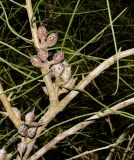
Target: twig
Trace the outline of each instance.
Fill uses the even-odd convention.
[[[29,21],[31,30],[32,38],[34,39],[32,39],[35,46],[35,47],[39,48],[40,47],[39,42],[39,40],[37,34],[36,17],[35,19],[33,12],[32,5],[32,4],[31,0],[26,0],[26,7],[25,5],[27,12]]]
[[[134,132],[130,138],[129,136],[129,140],[128,145],[123,155],[123,156],[122,160],[125,160],[126,158],[126,156],[130,149],[133,141],[134,139]]]
[[[84,156],[84,155],[93,153],[97,151],[105,150],[110,148],[113,147],[117,146],[119,143],[116,143],[103,147],[96,149],[88,151],[86,151],[76,156],[72,157],[68,159],[65,160],[71,160]]]
[[[41,68],[41,70],[43,77],[43,81],[44,81],[47,88],[49,97],[50,105],[49,104],[47,113],[52,112],[52,109],[56,106],[58,106],[58,97],[56,93],[51,79],[50,75],[49,71],[50,73],[49,66],[48,68],[47,64],[44,64],[43,68]],[[32,4],[31,0],[26,0],[26,5],[25,7],[27,11],[30,24],[31,32],[33,40],[34,46],[38,48],[40,48],[39,37],[38,39],[37,30],[36,21],[35,21],[36,19],[33,14]],[[28,143],[27,150],[24,156],[23,155],[23,160],[26,160],[28,157],[33,147],[35,140],[31,142],[31,141],[29,138],[27,141]],[[42,131],[44,128],[45,127],[40,127],[37,132],[37,135],[39,135]],[[50,115],[51,114],[47,115],[50,116]]]
[[[103,62],[97,67],[87,76],[82,80],[79,83],[75,88],[75,90],[82,90],[93,80],[97,77],[105,70],[115,63],[117,60],[117,59],[119,60],[123,58],[127,57],[131,55],[134,55],[134,48],[128,50],[126,50],[119,53],[118,54],[117,56],[116,54],[112,56]],[[60,103],[62,104],[60,105],[65,105],[65,106],[80,92],[76,91],[71,91]]]
[[[115,62],[120,59],[134,54],[134,48],[132,49],[131,49],[118,53],[118,55],[119,56],[115,55],[109,58],[103,62],[96,68],[87,76],[82,80],[80,81],[73,91],[72,91],[64,98],[60,101],[59,106],[56,107],[51,110],[52,111],[48,110],[46,113],[41,119],[39,122],[46,125],[60,112],[64,110],[64,109],[71,100],[77,95],[78,95],[79,91],[82,90],[89,84],[98,76],[105,70],[110,67],[110,66],[114,64],[114,62]]]
[[[49,105],[53,107],[52,108],[56,105],[58,105],[58,95],[57,95],[54,87],[51,79],[50,75],[49,71],[50,72],[49,68],[47,65],[42,68],[41,69],[42,75],[46,75],[43,77],[43,80],[47,88],[48,93],[49,97],[49,100],[51,105]]]
[[[13,0],[8,0],[11,2],[23,8],[25,8],[25,6],[20,4],[21,3],[18,3]]]
[[[0,111],[0,115],[1,114],[5,116],[8,116],[8,113],[6,112]]]
[[[36,48],[40,48],[39,37],[38,39],[37,31],[36,20],[35,22],[36,18],[34,16],[32,7],[32,3],[31,0],[26,0],[26,7],[25,5],[27,12],[29,21],[31,30],[32,38],[34,45]],[[50,103],[57,103],[58,99],[57,94],[56,96],[55,90],[53,86],[52,81],[50,77],[50,73],[48,72],[50,72],[49,68],[47,64],[44,64],[43,68],[41,68],[42,75],[44,75],[43,80],[45,83],[48,91]]]
[[[134,98],[131,98],[118,104],[114,106],[109,109],[107,109],[103,112],[97,112],[99,113],[89,118],[82,122],[81,122],[67,130],[61,133],[60,133],[53,139],[47,144],[40,149],[33,155],[28,159],[30,160],[36,160],[44,154],[49,150],[51,149],[58,143],[62,140],[69,136],[74,134],[78,132],[80,129],[84,128],[88,125],[93,124],[96,120],[112,114],[115,114],[115,110],[116,111],[120,110],[132,104],[134,104]]]
[[[116,141],[116,143],[120,143],[119,142],[123,141],[123,140],[126,136],[128,134],[128,130],[129,126],[118,138]],[[105,160],[112,160],[114,155],[115,151],[116,148],[113,146],[110,151],[108,155]]]
[[[11,104],[8,99],[7,97],[3,92],[3,88],[1,82],[0,85],[0,100],[2,101],[3,105],[4,106],[9,117],[14,124],[17,129],[18,129],[21,123],[22,122],[18,119],[13,111]]]

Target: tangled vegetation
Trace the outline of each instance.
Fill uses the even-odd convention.
[[[55,1],[49,0],[28,0],[24,1],[14,0],[0,0],[0,57],[0,123],[0,160],[12,159],[33,160],[40,159],[53,160],[70,160],[74,159],[91,160],[114,160],[132,160],[134,157],[134,111],[133,107],[134,103],[134,86],[133,82],[134,74],[134,55],[133,38],[134,31],[133,24],[134,20],[133,15],[134,2],[122,0],[111,1],[97,0],[92,1],[80,0],[59,0]]]

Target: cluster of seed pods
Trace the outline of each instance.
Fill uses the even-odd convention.
[[[34,108],[31,112],[28,112],[25,116],[25,121],[21,121],[21,113],[19,109],[15,107],[12,107],[13,111],[18,119],[22,122],[19,128],[18,129],[19,137],[21,140],[20,144],[19,142],[17,146],[17,150],[19,153],[19,155],[18,155],[21,160],[23,156],[23,155],[25,152],[27,148],[27,144],[26,139],[28,137],[31,139],[35,137],[37,130],[37,129],[40,125],[36,122],[34,120],[35,116],[34,112]],[[0,160],[4,160],[11,154],[7,154],[4,148],[3,148],[1,149],[0,150]],[[13,143],[15,142],[13,142],[10,138],[10,142]],[[17,137],[12,137],[14,140],[14,138],[17,139]]]
[[[31,61],[32,65],[36,67],[43,68],[45,63],[46,66],[47,64],[50,70],[51,76],[52,77],[54,77],[55,82],[53,82],[54,87],[58,86],[59,87],[58,94],[59,95],[63,93],[67,93],[68,91],[74,87],[76,79],[72,78],[71,73],[71,68],[67,62],[64,57],[64,52],[62,51],[57,51],[57,52],[53,54],[52,60],[48,60],[49,56],[49,54],[47,48],[54,46],[57,42],[58,38],[58,34],[56,33],[52,33],[48,35],[48,32],[45,26],[39,26],[38,31],[38,37],[40,41],[40,48],[36,48],[37,52],[37,55],[35,55],[31,56]],[[43,87],[43,91],[47,94],[48,94],[47,89],[46,87]]]
[[[39,127],[38,123],[34,121],[35,116],[34,111],[34,110],[30,112],[25,115],[25,121],[22,121],[22,123],[19,128],[18,131],[19,135],[20,133],[21,138],[21,142],[18,144],[17,149],[19,153],[20,157],[21,159],[22,157],[25,152],[27,148],[26,136],[27,137],[29,137],[31,139],[35,137],[37,130],[38,126]],[[16,110],[16,112],[13,112],[17,115],[15,116],[19,115],[21,114],[17,114],[21,111],[17,110],[19,111]],[[21,118],[20,116],[17,118]]]

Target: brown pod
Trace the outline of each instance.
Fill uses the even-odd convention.
[[[1,149],[0,150],[0,160],[5,160],[7,156],[6,152],[4,148],[3,148]]]
[[[28,126],[31,122],[33,122],[35,116],[34,112],[34,108],[33,111],[30,112],[26,114],[25,118],[25,122]]]
[[[24,137],[27,136],[28,131],[28,127],[24,124],[23,124],[19,127],[18,131],[20,135]]]
[[[42,67],[43,65],[43,64],[40,58],[38,57],[40,56],[34,55],[32,56],[31,56],[30,60],[33,66],[38,67]]]
[[[67,89],[72,89],[74,86],[77,79],[78,78],[72,78],[65,84],[61,86]]]
[[[37,54],[42,61],[46,61],[48,57],[48,51],[45,50],[41,48],[37,48]]]
[[[64,52],[63,51],[59,51],[55,53],[53,57],[53,60],[54,64],[57,64],[64,60]]]
[[[42,42],[46,40],[48,33],[48,32],[45,26],[42,25],[41,27],[40,25],[37,31],[38,36],[41,41]]]
[[[39,123],[35,122],[31,122],[29,125],[29,127],[39,127],[41,125]]]
[[[67,66],[69,67],[65,67],[65,68],[61,76],[61,77],[63,81],[63,83],[67,83],[71,77],[71,67]]]
[[[62,73],[64,69],[63,65],[61,64],[63,63],[59,63],[57,64],[52,66],[51,68],[53,72],[55,77],[59,77]]]
[[[34,135],[35,136],[37,131],[37,127],[31,127],[33,128],[29,128],[28,131],[28,137],[32,139],[33,137],[34,139]]]
[[[55,45],[57,42],[58,38],[58,34],[56,33],[52,33],[47,37],[46,44],[47,42],[47,47],[51,47]]]

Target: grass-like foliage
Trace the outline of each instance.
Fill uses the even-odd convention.
[[[134,29],[133,25],[134,19],[133,14],[134,2],[122,0],[111,1],[107,0],[95,0],[91,1],[83,0],[55,0],[57,1],[49,0],[27,0],[23,1],[15,0],[0,0],[0,101],[0,160],[7,160],[11,159],[22,160],[34,160],[38,159],[55,160],[70,160],[74,159],[89,160],[121,160],[132,160],[134,157],[134,108],[134,51],[133,46],[134,36]],[[57,66],[62,70],[57,72]]]

